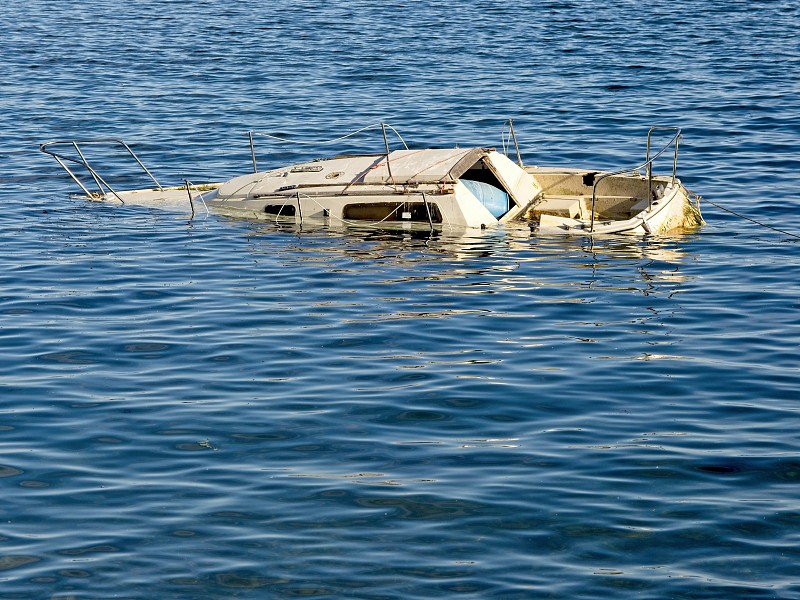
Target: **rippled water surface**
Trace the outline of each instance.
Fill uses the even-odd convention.
[[[295,2],[10,0],[0,8],[0,244],[0,598],[600,598],[800,598],[799,257],[795,212],[800,164],[800,10],[794,1],[590,2]],[[372,123],[388,121],[414,146],[500,145],[501,125],[513,117],[526,162],[615,168],[641,163],[649,125],[683,126],[679,176],[708,200],[786,232],[772,231],[705,203],[705,228],[661,238],[561,238],[516,231],[421,233],[311,227],[293,228],[73,199],[74,185],[36,146],[46,140],[77,137],[123,137],[163,180],[220,180],[249,170],[248,129],[308,141],[329,139]],[[260,167],[357,150],[380,151],[384,140],[366,135],[323,147],[258,141]]]

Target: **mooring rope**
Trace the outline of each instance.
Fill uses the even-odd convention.
[[[796,234],[780,229],[744,215],[709,200],[687,189],[687,191],[698,201],[703,201],[721,210],[729,213],[737,217],[751,222],[755,224],[793,238],[800,239],[800,235]]]

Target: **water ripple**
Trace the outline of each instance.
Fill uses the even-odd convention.
[[[319,598],[503,597],[798,598],[800,447],[797,442],[798,406],[796,243],[707,205],[703,230],[655,239],[571,239],[516,230],[459,234],[277,225],[67,199],[74,184],[35,148],[49,138],[124,137],[163,182],[220,180],[249,169],[248,129],[312,142],[383,120],[394,124],[412,146],[499,145],[502,120],[513,117],[525,163],[617,168],[642,161],[645,130],[655,123],[684,127],[678,171],[683,181],[707,198],[789,231],[796,186],[798,8],[787,0],[749,6],[719,0],[654,2],[637,7],[562,1],[453,7],[444,1],[333,4],[150,0],[124,5],[112,0],[79,7],[72,1],[16,3],[0,13],[4,67],[0,76],[1,240],[6,258],[0,266],[0,475],[4,511],[0,526],[2,597]],[[318,158],[319,146],[269,144],[261,137],[256,147],[260,167]],[[326,148],[333,153],[384,150],[380,134]],[[117,173],[125,186],[137,180],[124,168]]]

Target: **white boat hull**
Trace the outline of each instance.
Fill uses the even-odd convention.
[[[119,140],[67,140],[44,143],[41,150],[52,155],[91,199],[151,206],[191,212],[214,210],[226,215],[293,223],[316,222],[339,225],[443,229],[481,229],[523,223],[540,230],[582,235],[626,234],[650,235],[703,224],[702,217],[675,175],[675,165],[671,177],[643,176],[637,171],[601,172],[577,169],[524,167],[491,148],[407,149],[372,155],[340,156],[246,174],[221,183],[162,187],[126,144]],[[86,160],[78,144],[121,146],[138,164],[156,187],[124,191],[115,190]],[[68,166],[71,162],[88,170],[100,192],[92,192]],[[78,154],[72,157],[55,147],[67,147]],[[678,132],[674,139],[676,165]]]

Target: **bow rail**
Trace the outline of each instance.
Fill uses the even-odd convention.
[[[595,213],[595,207],[598,184],[604,179],[613,176],[628,173],[640,173],[641,169],[646,168],[648,184],[648,210],[652,208],[653,197],[652,192],[652,165],[655,160],[668,150],[670,146],[674,146],[672,178],[671,184],[674,185],[676,177],[679,140],[682,137],[681,128],[670,126],[653,126],[648,130],[645,162],[640,165],[634,167],[611,172],[607,172],[595,178],[593,185],[592,193],[590,233],[594,233]],[[656,153],[650,158],[651,148],[651,141],[652,133],[657,130],[676,131],[675,135]]]
[[[117,192],[89,161],[85,151],[87,146],[108,146],[122,148],[155,185],[159,191],[164,189],[153,175],[136,155],[127,143],[118,139],[75,139],[73,140],[54,140],[40,145],[40,151],[53,157],[70,176],[73,180],[89,197],[104,196],[111,192],[121,203],[125,203]],[[88,172],[97,188],[93,193],[68,164],[78,165],[82,167]],[[70,148],[74,154],[67,154],[66,148]]]

